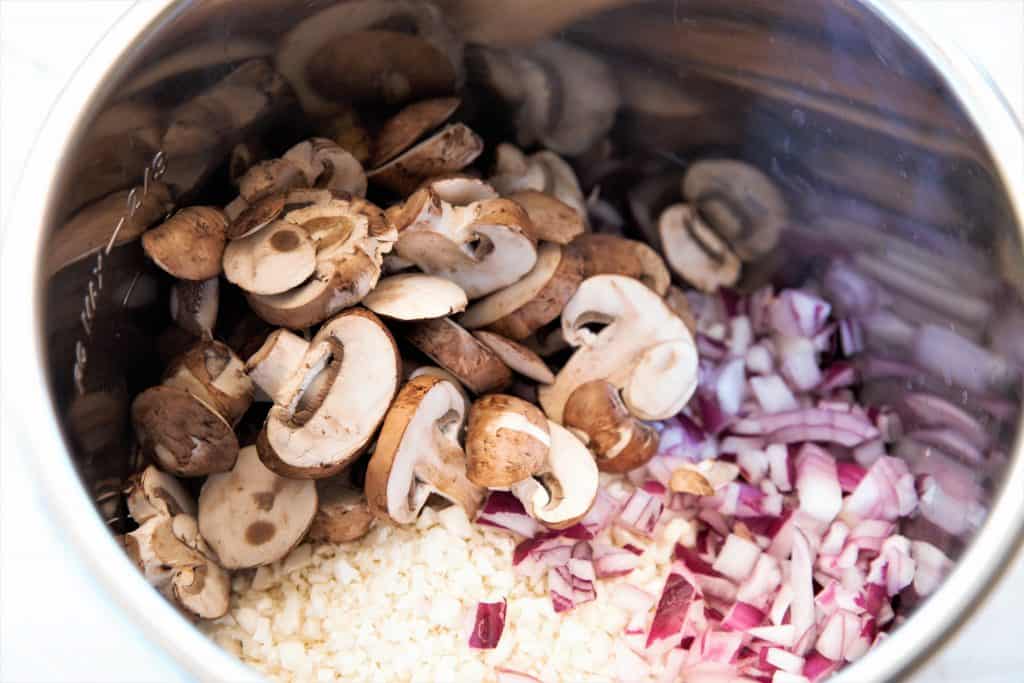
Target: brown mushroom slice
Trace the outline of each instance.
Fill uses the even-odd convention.
[[[314,337],[299,367],[280,388],[257,443],[260,456],[272,471],[294,478],[324,478],[337,473],[362,453],[383,418],[397,389],[400,375],[400,361],[395,343],[389,331],[375,315],[366,310],[352,309],[327,322]],[[311,385],[323,373],[328,374],[322,391],[312,396]]]
[[[407,381],[420,376],[426,376],[435,377],[452,383],[459,391],[465,401],[465,409],[467,411],[472,402],[470,395],[459,379],[452,373],[438,366],[424,365],[413,369],[408,373]]]
[[[571,347],[562,334],[561,321],[557,319],[542,327],[521,342],[542,357],[546,358]]]
[[[492,331],[514,340],[522,340],[546,324],[556,319],[582,280],[582,262],[577,251],[572,246],[564,247],[551,243],[541,243],[536,264],[524,277],[513,284],[471,305],[460,319],[460,323],[471,329],[487,327]]]
[[[372,163],[373,167],[381,166],[409,148],[424,135],[440,126],[452,116],[461,103],[458,97],[446,97],[425,100],[409,105],[388,120],[381,129],[377,137]]]
[[[456,206],[464,206],[481,201],[498,198],[499,194],[491,185],[482,179],[460,174],[450,174],[430,179],[423,185],[431,190],[443,201]]]
[[[762,171],[745,162],[727,159],[699,160],[689,168],[682,183],[683,195],[703,218],[729,243],[742,260],[752,260],[764,255],[776,246],[788,217],[788,207],[779,189]]]
[[[332,141],[325,138],[311,138],[314,163],[321,169],[314,183],[315,187],[348,194],[357,197],[365,197],[367,189],[368,181],[362,165],[355,156]]]
[[[411,344],[458,378],[461,383],[473,393],[482,394],[501,389],[511,381],[511,371],[493,351],[479,341],[469,332],[448,318],[415,322],[405,330],[405,337]]]
[[[238,455],[238,443],[230,424],[214,409],[183,389],[156,385],[137,396],[132,405],[132,418],[139,444],[144,454],[151,459],[163,470],[182,477],[191,477],[226,471],[232,467]]]
[[[507,143],[500,143],[495,149],[495,161],[493,174],[488,181],[499,193],[506,196],[517,192],[532,191],[544,192],[548,185],[548,170],[546,166],[531,160],[517,146]]]
[[[263,394],[256,399],[268,400],[272,402],[284,402],[284,398],[280,392],[294,372],[298,370],[309,347],[309,342],[286,329],[279,329],[272,332],[257,351],[246,362],[245,369],[255,386]]]
[[[608,274],[624,275],[641,281],[661,296],[665,295],[671,281],[671,276],[665,262],[657,252],[645,243],[607,234],[586,234],[577,238],[573,244],[580,252],[583,260],[583,277],[588,278],[595,275]]]
[[[221,271],[221,259],[225,248],[227,219],[223,212],[213,207],[189,207],[179,211],[158,226],[147,231],[142,238],[143,247],[147,255],[162,269],[176,278],[190,280],[205,280],[219,275]]]
[[[517,342],[486,330],[473,331],[474,336],[494,352],[512,370],[530,379],[543,384],[548,384],[554,382],[554,375],[540,356],[529,348]]]
[[[457,388],[449,382],[431,376],[421,376],[409,381],[400,391],[386,417],[366,474],[365,490],[371,510],[400,524],[413,524],[432,493],[463,507],[470,519],[474,517],[486,491],[470,482],[466,474],[466,457],[459,443],[459,434],[465,419],[465,404]]]
[[[662,175],[656,175],[643,179],[630,189],[628,195],[629,208],[635,223],[646,240],[653,248],[663,251],[657,218],[665,208],[679,201],[679,191],[682,175],[678,173],[669,173]]]
[[[172,286],[169,298],[170,315],[178,326],[196,336],[208,339],[212,337],[213,328],[216,323],[219,305],[219,278],[215,277],[202,281],[179,280]]]
[[[254,390],[252,381],[246,373],[244,365],[230,347],[218,341],[208,340],[196,344],[170,363],[165,373],[163,386],[180,388],[186,390],[214,409],[232,424],[236,424],[251,405]]]
[[[696,334],[697,328],[696,320],[692,311],[691,307],[684,291],[675,285],[670,285],[664,297],[666,303],[669,307],[686,325],[692,334]]]
[[[632,416],[622,400],[618,389],[606,380],[595,380],[584,384],[574,391],[565,405],[564,414],[564,425],[571,430],[577,430],[586,435],[588,448],[596,455],[598,468],[602,471],[614,473],[625,473],[645,464],[656,454],[659,444],[659,433],[651,426]]]
[[[341,111],[329,118],[322,126],[319,132],[352,155],[361,164],[365,165],[369,163],[373,144],[368,131],[357,111],[352,106],[344,106]]]
[[[141,525],[155,516],[174,516],[182,513],[194,516],[196,512],[196,503],[176,478],[150,465],[130,478],[126,500],[129,513],[134,521]]]
[[[473,163],[483,150],[483,140],[465,124],[458,123],[447,126],[390,161],[367,174],[369,180],[403,196],[408,195],[426,178],[460,171]]]
[[[507,198],[514,201],[525,209],[534,227],[534,234],[538,240],[566,245],[585,232],[586,226],[580,213],[560,200],[548,194],[534,190],[524,190],[510,194]]]
[[[365,496],[362,491],[353,487],[345,475],[316,481],[319,507],[308,533],[308,538],[313,541],[333,543],[347,543],[363,537],[372,529],[375,518],[370,510]]]
[[[599,483],[599,471],[593,455],[579,438],[564,427],[549,420],[548,425],[551,441],[547,459],[539,474],[511,487],[512,492],[520,499],[529,514],[550,527],[564,528],[576,523],[588,512],[596,497]]]
[[[228,177],[231,184],[237,188],[240,180],[250,168],[259,162],[266,159],[269,155],[258,139],[241,141],[232,148],[228,161]]]
[[[619,389],[627,386],[636,366],[647,349],[663,342],[679,340],[693,349],[687,356],[680,356],[680,361],[693,380],[679,386],[679,394],[689,397],[696,385],[697,355],[693,339],[687,328],[656,293],[635,279],[619,275],[600,275],[585,279],[562,312],[562,329],[565,339],[577,349],[557,375],[554,384],[540,387],[538,395],[541,404],[550,419],[561,423],[565,404],[573,392],[582,385],[595,379],[606,379]],[[603,329],[595,333],[586,326],[594,323],[604,325]],[[644,368],[663,358],[655,353]],[[669,413],[650,419],[665,419],[675,413]]]
[[[530,156],[530,162],[540,166],[545,176],[545,185],[541,189],[576,210],[586,220],[587,213],[585,199],[576,174],[571,165],[555,152],[548,150],[543,150]]]
[[[173,601],[190,615],[207,620],[219,618],[227,613],[231,589],[230,575],[214,560],[212,551],[199,533],[197,519],[192,515],[179,514],[172,519],[172,531],[181,542],[196,551],[205,561],[198,565],[189,564],[179,568],[171,579],[170,592]]]
[[[716,291],[721,287],[731,287],[739,280],[742,263],[726,242],[688,205],[678,204],[665,209],[660,216],[658,223],[662,247],[668,264],[677,275],[696,288],[708,293]]]
[[[413,220],[401,228],[395,249],[399,255],[413,262],[426,273],[447,278],[459,285],[470,299],[479,298],[516,282],[532,269],[538,257],[528,216],[517,204],[503,199],[486,200],[463,207],[454,207],[440,200],[428,190],[422,190],[408,202],[403,212],[412,213],[420,206]],[[396,221],[401,226],[404,219]]]
[[[265,467],[254,445],[241,449],[236,465],[231,471],[210,476],[203,485],[198,499],[198,520],[200,533],[216,554],[224,568],[231,570],[249,568],[268,564],[283,558],[302,541],[316,514],[318,503],[315,481],[283,478]]]
[[[143,574],[147,581],[166,595],[171,580],[179,568],[187,566],[195,566],[203,564],[204,560],[199,553],[181,541],[174,533],[173,516],[157,515],[150,518],[136,529],[124,536],[124,544],[126,552]]]
[[[456,283],[441,277],[414,273],[397,275],[381,279],[376,286],[363,300],[363,305],[379,315],[405,321],[439,318],[464,311],[468,301],[465,293]]]
[[[223,266],[225,277],[231,282],[250,293],[269,295],[282,293],[305,282],[316,271],[317,261],[316,246],[305,230],[289,222],[277,220],[266,227],[240,239],[229,242],[223,253]]]
[[[551,440],[545,416],[536,406],[516,397],[502,394],[490,394],[475,401],[470,410],[465,443],[467,476],[473,483],[486,488],[506,488],[518,483],[540,471],[547,458]]]
[[[279,218],[285,206],[286,193],[274,193],[261,198],[251,204],[240,196],[227,205],[224,211],[230,222],[227,231],[227,236],[230,241],[244,238],[262,229]]]
[[[414,263],[403,258],[394,253],[389,253],[384,256],[382,263],[382,273],[385,275],[394,275],[411,269],[415,267]]]
[[[297,188],[304,188],[310,185],[308,178],[302,168],[292,160],[281,158],[260,162],[251,167],[239,180],[239,195],[245,202],[252,204],[265,197],[276,194],[284,193]]]

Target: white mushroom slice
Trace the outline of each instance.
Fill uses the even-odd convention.
[[[782,195],[773,182],[762,172],[750,164],[736,160],[721,159],[698,161],[689,168],[682,184],[682,191],[685,197],[696,210],[732,247],[742,260],[752,260],[764,255],[776,246],[788,217],[788,208]]]
[[[628,385],[634,371],[648,349],[663,342],[680,340],[682,348],[678,349],[680,367],[679,376],[688,374],[689,380],[665,390],[679,392],[663,405],[674,405],[689,398],[695,389],[697,376],[697,354],[693,338],[683,322],[672,312],[658,295],[637,280],[619,275],[600,275],[585,280],[562,311],[562,332],[567,342],[578,348],[556,377],[555,384],[540,387],[538,394],[541,404],[550,419],[561,423],[565,403],[578,387],[593,380],[605,379],[620,390]],[[663,358],[659,354],[642,364],[645,372]],[[586,325],[595,324],[605,325],[599,332],[592,332]],[[659,415],[649,419],[666,419],[673,413]]]
[[[501,143],[497,148],[494,175],[488,180],[503,197],[519,192],[531,190],[548,194],[575,210],[585,221],[587,216],[586,203],[576,175],[571,166],[555,153],[545,150],[526,157],[516,146]]]
[[[308,534],[309,540],[333,543],[347,543],[363,537],[372,529],[375,518],[369,508],[365,495],[349,483],[347,476],[344,475],[316,481],[319,505]]]
[[[368,180],[362,165],[353,155],[329,139],[323,138],[313,138],[310,142],[312,143],[314,164],[321,169],[313,185],[317,187],[358,197],[364,197],[367,190]]]
[[[267,295],[282,293],[303,283],[316,270],[317,256],[315,244],[305,230],[289,222],[279,220],[245,237],[231,241],[224,250],[223,263],[225,278],[250,293]]]
[[[183,208],[158,226],[147,231],[142,237],[144,251],[161,269],[179,279],[192,280],[205,280],[219,275],[221,271],[221,259],[225,246],[228,221],[225,215],[217,207],[196,207]]]
[[[564,421],[566,428],[578,431],[586,436],[587,446],[596,454],[598,467],[602,472],[625,473],[642,466],[656,454],[659,444],[659,433],[651,426],[631,415],[621,398],[619,390],[606,380],[596,380],[583,384],[573,392],[565,406]]]
[[[460,323],[471,329],[488,327],[494,332],[515,340],[522,340],[557,317],[582,280],[582,262],[578,252],[572,246],[564,247],[551,243],[541,243],[536,264],[521,280],[474,303],[460,319]]]
[[[368,174],[368,180],[404,196],[412,192],[425,178],[460,171],[470,165],[483,152],[483,140],[465,124],[457,123],[449,125]]]
[[[466,458],[458,439],[465,419],[465,404],[457,388],[449,382],[431,376],[420,376],[408,382],[400,391],[386,417],[366,474],[365,490],[370,507],[377,515],[388,517],[400,524],[409,524],[414,522],[431,494],[440,496],[463,508],[472,520],[486,491],[470,482],[466,475]]]
[[[285,152],[280,159],[290,162],[300,169],[304,177],[307,186],[312,187],[323,170],[322,164],[315,157],[315,152],[312,140],[304,140],[294,145]]]
[[[523,190],[508,195],[507,198],[517,203],[526,210],[534,227],[534,234],[539,241],[552,242],[563,245],[568,244],[585,232],[586,228],[583,217],[577,210],[551,195],[534,190]]]
[[[579,251],[583,260],[583,277],[588,278],[595,275],[608,274],[623,275],[637,279],[663,297],[667,291],[671,280],[671,276],[665,262],[657,252],[645,243],[607,234],[586,234],[577,238],[573,244]]]
[[[464,311],[468,301],[465,292],[455,283],[442,277],[420,274],[400,274],[380,280],[375,288],[363,300],[363,305],[378,314],[390,318],[409,321],[439,318]]]
[[[489,199],[495,199],[499,197],[497,191],[488,183],[481,179],[458,174],[435,177],[423,185],[434,192],[443,201],[456,206],[464,206],[477,202]]]
[[[472,333],[475,337],[487,346],[512,370],[530,379],[543,384],[551,384],[554,380],[554,375],[540,356],[524,345],[489,331],[481,330]]]
[[[280,158],[261,162],[254,165],[239,179],[239,194],[244,201],[251,204],[266,196],[282,193],[298,188],[308,187],[310,183],[302,167],[291,160]]]
[[[461,99],[454,97],[423,100],[407,106],[387,121],[381,129],[377,137],[372,162],[373,167],[381,166],[405,151],[418,141],[422,136],[435,129],[447,121],[461,104]]]
[[[528,479],[512,487],[513,494],[517,496],[531,515],[550,527],[563,528],[570,526],[586,515],[595,500],[599,483],[599,471],[593,456],[581,440],[561,425],[549,420],[548,425],[551,441],[547,459],[537,478]]]
[[[394,253],[389,253],[384,256],[382,263],[382,273],[385,275],[394,275],[411,269],[415,267],[414,263],[403,258]]]
[[[397,389],[400,375],[400,361],[395,343],[387,329],[375,315],[366,310],[354,309],[338,316],[325,324],[314,337],[299,367],[280,388],[257,442],[260,456],[271,469],[286,476],[300,478],[324,478],[337,473],[362,453],[383,418]],[[327,376],[322,391],[313,396],[310,385],[324,372]]]
[[[470,409],[465,444],[467,462],[466,469],[469,481],[486,488],[508,488],[540,472],[548,456],[551,441],[546,418],[536,406],[514,396],[491,394],[477,400]]]
[[[192,346],[169,364],[164,377],[163,386],[180,388],[187,391],[214,409],[231,424],[237,424],[251,404],[254,390],[252,382],[246,373],[244,364],[227,344],[208,339]]]
[[[662,246],[668,264],[676,274],[693,286],[705,292],[713,292],[724,286],[733,286],[739,279],[742,263],[725,241],[704,222],[690,206],[678,204],[663,210],[658,223]]]
[[[310,526],[317,510],[318,502],[315,481],[283,478],[265,467],[253,445],[241,450],[235,467],[229,472],[210,476],[203,485],[198,502],[198,520],[200,533],[213,549],[225,569],[241,569],[265,565],[283,558],[300,543]]]
[[[474,393],[481,394],[501,389],[511,381],[511,372],[495,353],[466,330],[446,317],[414,323],[405,330],[405,337],[414,346],[458,378],[463,385]]]
[[[196,512],[196,504],[176,478],[159,470],[155,466],[151,465],[130,477],[126,501],[129,513],[134,521],[141,525],[150,519],[160,515],[171,517],[182,513],[194,516]]]
[[[470,299],[478,298],[516,282],[531,270],[538,258],[528,216],[519,206],[509,200],[493,199],[474,203],[464,207],[453,207],[428,189],[417,191],[400,209],[389,213],[400,231],[395,250],[400,256],[413,262],[426,273],[447,278],[459,285]]]
[[[171,289],[169,300],[170,315],[178,326],[196,336],[208,339],[212,338],[213,328],[216,323],[219,305],[219,278],[215,277],[202,281],[178,280]]]
[[[227,230],[228,240],[239,240],[250,236],[276,221],[281,215],[285,207],[287,193],[274,193],[261,198],[250,204],[240,197],[235,200],[225,208],[225,213],[231,221]]]
[[[450,372],[440,367],[436,366],[424,365],[413,369],[408,375],[406,379],[408,381],[420,376],[428,376],[435,377],[449,382],[458,389],[465,401],[465,410],[468,410],[472,402],[469,393],[458,378]]]
[[[278,329],[268,335],[262,346],[247,360],[245,370],[255,385],[264,395],[257,398],[273,402],[284,403],[286,399],[280,392],[290,378],[298,369],[309,347],[309,342],[286,329]]]
[[[660,343],[645,350],[637,362],[623,391],[623,399],[632,414],[643,420],[658,420],[679,413],[696,389],[697,377],[694,368],[697,362],[697,356],[692,337],[683,338]]]
[[[529,160],[543,169],[545,176],[545,185],[541,190],[553,196],[578,211],[585,221],[587,215],[585,199],[576,174],[572,167],[555,152],[548,150],[543,150],[532,155]]]

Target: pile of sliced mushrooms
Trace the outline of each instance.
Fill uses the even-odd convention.
[[[173,277],[170,314],[180,328],[199,338],[167,366],[163,381],[135,397],[131,414],[140,450],[149,464],[132,479],[127,505],[139,527],[122,540],[148,579],[189,615],[210,620],[227,613],[231,572],[278,561],[304,540],[342,544],[360,538],[375,524],[413,524],[425,505],[454,504],[473,518],[489,491],[511,491],[534,519],[552,529],[570,527],[588,512],[598,492],[599,472],[623,473],[645,464],[658,450],[658,434],[649,423],[678,414],[698,383],[698,354],[684,287],[710,291],[737,283],[742,264],[773,248],[786,207],[770,181],[745,163],[723,159],[695,163],[671,188],[638,186],[636,219],[652,245],[591,229],[591,217],[573,167],[548,148],[528,154],[512,143],[497,144],[483,165],[484,141],[460,119],[460,99],[443,97],[409,103],[373,134],[349,116],[340,135],[303,140],[275,158],[256,160],[251,149],[236,149],[230,163],[238,197],[225,206],[183,207],[141,238],[151,262]],[[240,289],[250,310],[272,329],[248,357],[214,337],[221,293],[228,285]],[[538,137],[579,153],[572,130],[557,127]],[[240,429],[256,415],[261,428]],[[200,487],[178,479],[205,478]]]

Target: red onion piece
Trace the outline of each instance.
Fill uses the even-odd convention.
[[[667,492],[667,487],[659,481],[649,480],[643,483],[641,487],[643,491],[653,496],[664,496]]]
[[[695,593],[695,587],[681,574],[674,572],[669,574],[658,602],[648,635],[646,643],[647,648],[658,641],[675,639],[681,632],[688,607]]]
[[[832,661],[817,653],[811,653],[806,659],[802,674],[812,683],[822,680],[829,676],[837,670],[839,666],[838,662]]]
[[[625,583],[618,583],[611,587],[609,599],[612,604],[623,609],[632,614],[645,613],[655,605],[655,596],[631,584]]]
[[[823,299],[797,289],[787,289],[778,295],[772,305],[770,313],[773,331],[786,336],[813,337],[822,330],[831,312],[831,305]]]
[[[815,408],[808,408],[767,415],[752,416],[739,421],[733,427],[733,431],[739,434],[756,435],[770,435],[770,439],[777,443],[785,443],[777,437],[783,430],[797,428],[829,427],[838,433],[849,434],[854,442],[845,445],[853,445],[878,436],[878,431],[866,417],[852,412]]]
[[[913,478],[904,462],[896,458],[884,456],[873,463],[854,491],[844,499],[843,515],[855,521],[866,519],[877,519],[893,521],[912,512],[918,503]]]
[[[469,638],[469,647],[476,649],[493,649],[497,646],[502,634],[505,622],[507,602],[504,598],[501,602],[490,603],[484,602],[478,603],[475,617],[473,630]]]
[[[765,658],[767,663],[783,671],[790,673],[800,673],[803,669],[805,662],[803,657],[783,649],[782,648],[768,648]]]
[[[760,450],[742,450],[737,456],[737,465],[739,466],[742,476],[751,484],[758,484],[768,475],[769,469],[769,462],[765,453]]]
[[[823,279],[824,291],[835,305],[837,310],[849,315],[855,315],[869,313],[878,307],[880,298],[879,290],[874,282],[867,278],[858,270],[850,264],[839,260],[833,260]]]
[[[793,649],[794,654],[805,654],[814,643],[815,611],[812,577],[813,555],[806,536],[800,529],[794,529],[793,538],[789,581],[793,594],[793,599],[790,609],[791,622],[797,634],[797,640]]]
[[[626,550],[635,555],[641,555],[644,553],[644,549],[643,549],[631,544],[625,544],[623,547],[624,550]]]
[[[841,462],[836,462],[836,470],[839,483],[841,488],[844,493],[850,493],[855,490],[867,472],[865,468],[859,464],[854,462],[843,461]]]
[[[727,630],[740,631],[749,631],[749,629],[759,626],[764,620],[766,615],[763,611],[752,605],[741,601],[734,602],[722,621],[722,628]]]
[[[499,667],[495,669],[496,683],[542,683],[539,679],[525,673],[509,669]]]
[[[744,636],[741,632],[718,631],[711,629],[706,629],[694,642],[690,647],[686,663],[692,666],[705,666],[709,664],[729,664],[735,661],[738,652],[743,643]],[[686,680],[693,680],[688,674]]]
[[[845,659],[848,651],[852,649],[861,632],[861,624],[858,616],[843,610],[838,610],[827,619],[822,627],[815,646],[817,651],[823,656],[831,660],[840,661]]]
[[[638,567],[640,563],[638,556],[631,552],[611,547],[607,551],[595,554],[594,565],[597,578],[608,578],[626,575]]]
[[[845,318],[839,321],[838,325],[840,348],[844,356],[848,358],[853,356],[864,350],[865,346],[864,333],[863,328],[858,320],[854,318]]]
[[[883,542],[879,556],[871,563],[867,581],[885,586],[887,594],[891,597],[897,594],[912,583],[916,569],[916,564],[911,556],[911,545],[909,540],[902,536],[896,535],[888,538]]]
[[[912,541],[911,546],[911,555],[916,565],[916,571],[914,575],[913,585],[917,594],[923,597],[932,593],[941,583],[952,569],[953,563],[944,553],[933,545],[923,541]]]
[[[792,624],[781,624],[783,625],[762,626],[751,628],[747,630],[748,635],[754,638],[766,641],[766,642],[786,648],[791,647],[796,640],[795,629]]]
[[[731,533],[727,538],[712,566],[713,570],[737,583],[744,581],[752,572],[762,552],[757,544]]]
[[[782,573],[778,560],[768,554],[760,554],[752,572],[740,586],[737,592],[737,600],[747,603],[763,611],[769,607],[774,593],[780,585],[782,580]]]
[[[730,320],[729,341],[729,352],[731,356],[742,358],[753,341],[754,335],[750,319],[746,316],[741,315],[734,317]]]
[[[658,456],[682,457],[696,461],[699,448],[708,439],[707,435],[700,426],[684,413],[679,414],[663,423],[663,427],[659,434]]]
[[[773,307],[775,298],[774,292],[771,286],[766,286],[754,291],[748,298],[746,309],[755,333],[762,334],[770,332],[771,318],[771,311]]]
[[[704,430],[713,435],[717,435],[728,426],[731,420],[719,404],[717,396],[709,391],[698,389],[695,396],[697,414]]]
[[[746,369],[750,373],[756,375],[767,375],[773,372],[775,363],[773,353],[768,344],[764,342],[760,342],[751,346],[747,351],[744,357]]]
[[[725,363],[719,368],[715,385],[716,396],[721,410],[729,415],[736,415],[739,411],[745,396],[746,385],[745,378],[745,367],[743,359],[737,358]]]
[[[796,477],[794,464],[785,445],[773,444],[766,448],[765,453],[768,460],[771,479],[779,491],[787,492],[792,490]]]
[[[798,408],[796,399],[785,382],[777,375],[772,374],[760,377],[752,377],[749,381],[750,387],[764,412],[773,413],[792,411]]]
[[[822,374],[818,364],[817,352],[812,341],[801,337],[782,337],[777,340],[780,363],[780,371],[783,377],[795,388],[802,391],[809,391],[820,384],[822,378]]]
[[[616,522],[646,536],[651,536],[662,513],[664,505],[663,501],[641,489],[636,489],[627,500],[618,517]]]
[[[817,446],[808,443],[803,446],[796,459],[797,480],[796,485],[801,509],[819,521],[829,523],[836,517],[842,506],[842,493],[835,461],[830,455]]]
[[[727,357],[729,350],[726,344],[699,331],[695,336],[697,350],[700,358],[718,362],[723,360]]]
[[[482,507],[476,520],[479,524],[496,527],[508,530],[530,539],[541,532],[542,528],[533,518],[529,516],[521,502],[511,493],[503,491],[492,491]]]
[[[619,511],[620,503],[603,488],[599,487],[593,504],[585,516],[580,520],[579,525],[589,533],[591,538],[596,536],[611,525]]]
[[[816,389],[818,393],[823,394],[854,385],[858,380],[856,369],[851,364],[840,362],[834,362],[824,372],[821,382]]]

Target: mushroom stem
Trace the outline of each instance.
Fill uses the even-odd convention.
[[[282,402],[284,398],[280,394],[282,387],[298,368],[309,347],[309,342],[288,330],[282,328],[271,333],[259,350],[250,357],[246,363],[246,371],[260,392],[256,396],[257,401]]]

